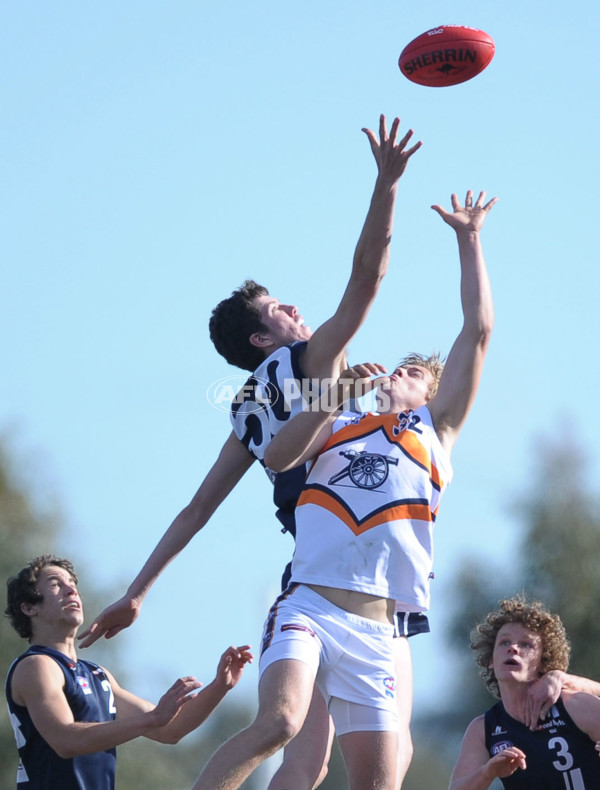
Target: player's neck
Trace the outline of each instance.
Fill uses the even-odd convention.
[[[30,643],[54,649],[62,653],[74,661],[77,661],[77,654],[75,638],[76,636],[76,631],[64,634],[46,633],[43,630],[33,635]]]
[[[513,718],[525,724],[526,714],[527,694],[531,683],[520,682],[522,683],[499,683],[502,702],[507,713]]]

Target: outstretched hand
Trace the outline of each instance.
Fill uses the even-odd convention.
[[[381,381],[381,378],[373,379],[372,376],[378,376],[385,375],[387,371],[384,366],[378,363],[364,363],[352,366],[342,372],[338,381],[339,394],[338,398],[340,402],[344,402],[352,398],[359,398],[376,388]]]
[[[107,639],[111,638],[130,625],[137,619],[141,608],[141,604],[127,596],[123,596],[121,599],[104,609],[96,618],[90,626],[77,637],[81,641],[79,647],[84,648],[88,647],[102,637]]]
[[[408,131],[400,141],[396,142],[400,121],[399,117],[394,118],[389,134],[388,134],[385,116],[381,114],[380,118],[379,131],[379,140],[372,130],[365,128],[361,129],[367,136],[376,161],[380,177],[389,180],[393,183],[400,179],[410,158],[422,145],[421,140],[408,150],[404,150],[413,134],[412,130]]]
[[[473,203],[473,190],[468,190],[466,197],[464,206],[461,205],[457,195],[455,193],[451,195],[451,199],[453,212],[450,212],[438,204],[430,207],[437,212],[447,224],[451,226],[457,233],[464,232],[479,232],[490,210],[494,206],[498,199],[496,196],[484,204],[486,193],[485,191],[481,191],[474,206]]]
[[[215,681],[229,690],[236,686],[242,675],[244,667],[247,663],[251,663],[253,659],[253,655],[250,651],[250,644],[237,647],[230,646],[222,655],[218,665]]]
[[[160,699],[158,703],[152,712],[153,719],[156,721],[156,726],[161,727],[167,725],[179,712],[182,706],[197,696],[197,691],[203,685],[192,676],[185,676],[177,680]]]

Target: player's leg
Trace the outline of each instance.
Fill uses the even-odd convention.
[[[320,668],[320,680],[330,694],[329,706],[348,773],[350,790],[396,790],[399,746],[399,708],[398,697],[406,694],[406,687],[412,679],[404,673],[410,654],[406,639],[393,637],[395,629],[384,623],[337,612],[337,629],[340,654],[328,673]],[[404,724],[408,723],[409,716],[404,712]]]
[[[330,758],[334,732],[333,725],[324,699],[315,685],[309,711],[301,730],[285,748],[283,763],[273,777],[267,790],[312,790],[320,785],[327,774],[327,766]]]
[[[349,790],[395,790],[396,782],[398,735],[397,731],[355,731],[339,736],[339,742],[349,778]]]
[[[412,712],[413,694],[413,673],[410,647],[408,638],[403,636],[394,639],[395,662],[396,678],[399,679],[396,699],[398,715],[398,749],[397,788],[401,788],[405,776],[413,756],[413,747],[410,729],[410,724]]]
[[[193,790],[237,790],[249,775],[267,758],[284,746],[299,732],[306,717],[312,697],[316,672],[312,667],[300,660],[284,659],[275,661],[266,667],[259,684],[259,710],[253,723],[228,741],[212,756],[195,783]]]

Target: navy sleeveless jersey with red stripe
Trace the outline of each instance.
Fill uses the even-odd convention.
[[[513,775],[501,780],[506,790],[595,790],[600,787],[600,760],[593,741],[577,727],[559,698],[548,714],[543,724],[533,733],[522,723],[512,718],[505,710],[503,704],[499,702],[485,713],[485,734],[486,746],[491,757],[512,744],[525,753],[527,766],[525,770],[518,769]]]
[[[17,790],[114,790],[116,748],[66,759],[59,756],[42,737],[35,727],[27,709],[15,703],[11,691],[11,681],[14,670],[20,661],[31,655],[47,655],[59,665],[65,677],[64,693],[75,720],[83,722],[106,722],[114,719],[116,711],[111,687],[104,670],[95,663],[83,660],[74,662],[65,655],[51,648],[33,645],[30,649],[15,660],[9,670],[6,683],[6,696],[12,725],[14,730],[20,761],[17,771]]]

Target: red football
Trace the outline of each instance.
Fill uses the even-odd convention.
[[[431,29],[411,41],[403,50],[398,61],[401,72],[410,80],[421,85],[439,87],[455,85],[473,78],[487,67],[494,56],[495,48],[493,38],[483,31],[465,26],[447,25]]]

